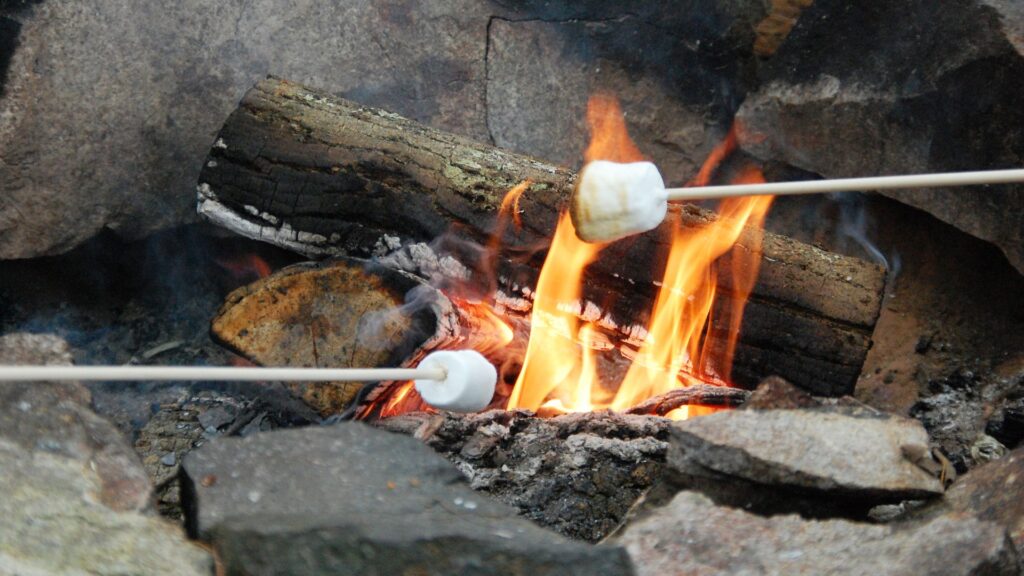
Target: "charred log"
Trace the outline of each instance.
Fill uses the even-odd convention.
[[[635,406],[626,412],[630,414],[642,414],[664,416],[673,410],[684,406],[737,407],[742,405],[749,398],[751,393],[745,390],[720,386],[702,385],[695,385],[690,387],[676,389],[649,399]]]
[[[521,229],[503,234],[497,273],[507,294],[534,284],[543,258],[536,250],[548,240],[575,182],[576,172],[433,129],[388,112],[367,107],[277,79],[258,82],[227,121],[212,148],[199,181],[199,211],[210,220],[245,235],[265,240],[309,256],[368,255],[385,235],[408,241],[429,241],[456,227],[460,237],[483,244],[495,230],[496,214],[504,193],[523,180],[532,182],[519,200]],[[868,350],[881,302],[885,271],[873,264],[831,253],[779,236],[748,228],[732,253],[718,260],[719,271],[760,262],[760,276],[746,307],[731,376],[740,385],[753,386],[763,377],[774,373],[819,394],[836,395],[851,392]],[[675,221],[690,229],[705,226],[715,215],[692,206],[674,207],[665,225],[650,233],[610,245],[588,270],[585,298],[603,307],[607,319],[621,327],[646,324]],[[724,348],[729,335],[729,314],[736,300],[727,274],[720,274],[712,326],[706,337],[714,348]]]

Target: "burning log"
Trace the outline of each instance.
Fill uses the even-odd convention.
[[[498,273],[505,295],[519,297],[522,287],[534,286],[542,260],[535,248],[547,244],[576,181],[575,172],[427,127],[396,115],[363,106],[274,78],[258,82],[228,119],[211,151],[199,180],[199,211],[208,219],[244,235],[264,240],[310,256],[369,255],[385,236],[427,242],[456,227],[462,238],[484,244],[495,230],[496,216],[504,194],[522,181],[531,182],[518,199],[519,230],[502,234]],[[876,265],[824,251],[787,238],[747,228],[733,249],[716,262],[716,272],[760,264],[760,275],[743,313],[743,329],[736,346],[731,380],[751,387],[765,375],[777,374],[818,394],[837,395],[852,391],[870,344],[882,297],[884,271]],[[716,216],[693,206],[673,206],[666,224],[649,233],[607,246],[588,270],[584,299],[603,305],[603,318],[624,332],[647,321],[675,224],[694,230],[708,227]],[[728,319],[743,289],[732,285],[730,275],[721,272],[707,341],[712,350],[727,348],[731,329]]]

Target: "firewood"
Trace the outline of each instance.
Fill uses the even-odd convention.
[[[385,235],[410,241],[429,241],[455,228],[463,239],[484,244],[494,230],[502,195],[521,181],[531,182],[519,201],[521,228],[503,234],[498,273],[504,293],[520,297],[513,289],[533,286],[544,256],[535,250],[549,239],[577,178],[574,171],[428,127],[396,115],[273,78],[260,81],[244,98],[216,138],[199,179],[199,212],[210,220],[249,237],[261,239],[312,257],[339,255],[369,256]],[[882,297],[885,274],[880,266],[826,251],[777,235],[747,228],[732,253],[718,260],[717,269],[728,271],[733,264],[760,260],[760,276],[746,307],[732,371],[732,381],[751,388],[763,377],[777,374],[822,396],[851,393],[869,348]],[[675,221],[686,227],[705,227],[715,214],[693,206],[674,206],[665,224],[651,232],[608,246],[587,272],[585,298],[596,304],[621,328],[646,324]],[[719,287],[708,340],[714,349],[724,348],[734,298],[729,274],[719,274]],[[752,258],[732,258],[739,250]],[[759,252],[754,248],[759,237],[764,238]]]
[[[737,407],[742,405],[750,395],[750,391],[722,386],[700,385],[695,385],[685,388],[679,388],[649,399],[626,411],[630,414],[642,414],[663,416],[680,407],[692,405],[700,406]]]

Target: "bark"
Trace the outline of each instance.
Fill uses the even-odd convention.
[[[452,230],[460,240],[484,245],[495,229],[497,212],[505,192],[526,179],[532,182],[518,203],[522,227],[503,231],[497,278],[503,293],[515,297],[534,285],[546,245],[575,183],[576,172],[430,128],[385,111],[370,108],[281,80],[269,79],[258,82],[228,119],[211,150],[199,182],[199,211],[210,220],[244,235],[268,241],[312,257],[340,255],[368,256],[384,236],[398,236],[404,241],[430,241]],[[764,376],[777,375],[822,395],[851,393],[868,350],[882,299],[885,271],[873,264],[821,250],[785,237],[747,229],[732,253],[718,260],[718,271],[760,262],[760,276],[747,305],[732,371],[732,381],[751,388]],[[624,331],[646,323],[668,249],[673,220],[690,229],[707,225],[715,215],[693,206],[673,206],[666,223],[652,232],[610,245],[588,270],[584,296]],[[729,275],[721,273],[709,341],[715,349],[724,349],[729,330],[727,319],[735,298]]]

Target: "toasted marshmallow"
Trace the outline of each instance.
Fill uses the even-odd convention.
[[[442,368],[446,374],[444,380],[432,380],[426,379],[414,381],[415,388],[426,403],[437,409],[455,412],[474,412],[482,410],[489,405],[494,394],[497,378],[496,368],[481,354],[472,350],[461,350],[455,351],[443,350],[430,353],[419,364],[419,368]]]
[[[664,220],[667,210],[667,195],[663,180],[656,166],[650,162],[621,163],[599,160],[587,164],[580,174],[570,207],[572,220],[579,238],[588,242],[607,242],[648,231],[656,227]]]

